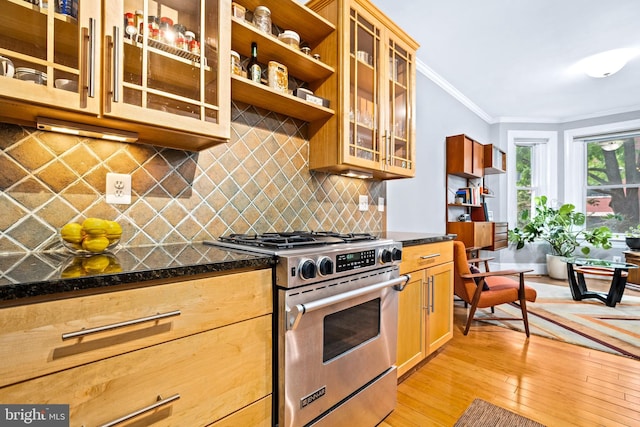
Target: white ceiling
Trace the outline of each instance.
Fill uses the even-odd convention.
[[[592,78],[572,69],[576,62],[590,55],[616,48],[640,48],[640,0],[372,0],[376,6],[421,44],[417,57],[423,70],[445,79],[443,85],[449,84],[482,117],[489,122],[510,121],[561,122],[621,112],[640,110],[640,56],[636,56],[618,73],[606,78]]]

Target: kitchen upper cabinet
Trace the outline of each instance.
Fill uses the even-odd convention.
[[[0,106],[4,106],[2,115],[11,114],[11,102],[17,102],[42,105],[98,116],[100,112],[101,72],[99,65],[101,46],[100,30],[101,26],[101,1],[83,1],[74,16],[56,13],[51,1],[52,8],[41,8],[23,0],[0,0],[0,7],[3,11],[3,18],[0,22],[0,55],[12,62],[13,70],[0,76]]]
[[[311,169],[334,173],[346,174],[350,172],[371,174],[378,179],[391,179],[415,176],[415,55],[418,44],[367,0],[312,0],[306,5],[337,26],[337,31],[318,45],[317,50],[329,65],[335,66],[338,70],[335,76],[330,77],[317,87],[316,95],[336,100],[336,116],[322,123],[310,124],[310,146],[309,163]]]
[[[40,117],[137,133],[139,142],[194,151],[200,150],[230,139],[230,73],[228,60],[230,52],[230,0],[127,0],[115,1],[85,0],[79,2],[78,10],[68,15],[59,13],[54,7],[42,8],[21,0],[0,0],[0,6],[9,11],[0,24],[0,55],[10,58],[17,70],[29,69],[31,74],[16,74],[14,78],[0,77],[0,104],[7,113],[2,115],[20,124],[34,125]],[[39,78],[41,84],[21,80]],[[185,42],[192,35],[194,42]],[[65,87],[60,79],[68,80]]]

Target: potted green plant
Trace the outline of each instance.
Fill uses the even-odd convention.
[[[625,234],[625,242],[631,250],[640,250],[640,223],[634,227],[630,227]]]
[[[575,206],[571,204],[564,204],[558,208],[547,206],[547,196],[534,197],[535,209],[535,215],[531,216],[529,211],[523,211],[520,219],[526,224],[521,228],[516,228],[508,232],[509,241],[516,244],[516,249],[521,249],[526,244],[538,239],[548,242],[551,247],[551,253],[547,255],[547,270],[550,277],[555,278],[566,278],[566,266],[562,258],[572,256],[577,249],[581,246],[581,251],[586,257],[590,252],[590,248],[582,244],[587,243],[595,247],[601,247],[609,250],[612,246],[610,240],[613,234],[607,226],[601,226],[591,230],[587,230],[583,227],[586,221],[586,217],[583,213],[575,211]]]

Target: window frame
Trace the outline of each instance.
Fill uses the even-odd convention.
[[[531,145],[536,147],[532,153],[532,196],[546,195],[552,204],[558,200],[558,135],[558,131],[513,130],[507,132],[508,147],[507,156],[508,182],[513,184],[508,186],[507,197],[507,213],[509,228],[512,229],[516,227],[518,215],[517,204],[516,145]]]
[[[635,131],[640,130],[640,119],[579,128],[568,129],[564,131],[564,185],[565,203],[570,203],[576,206],[577,211],[586,212],[586,146],[584,140],[602,135]],[[623,239],[625,234],[619,233],[613,236],[617,239]]]

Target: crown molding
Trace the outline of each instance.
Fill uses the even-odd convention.
[[[468,98],[461,92],[441,76],[425,64],[424,62],[417,58],[416,61],[416,70],[424,75],[450,95],[489,124],[493,123],[493,118],[489,115],[476,104]]]

